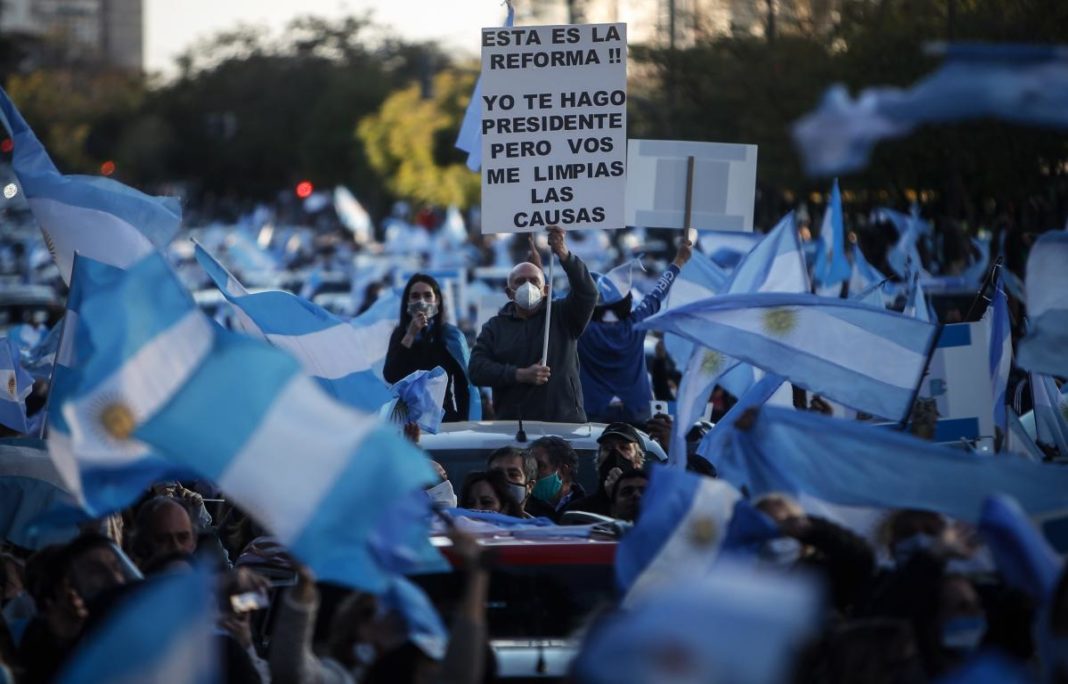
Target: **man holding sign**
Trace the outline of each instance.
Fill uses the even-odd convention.
[[[469,373],[473,384],[492,388],[495,413],[498,419],[518,419],[582,423],[586,421],[579,375],[577,342],[589,322],[597,300],[596,286],[585,264],[567,249],[563,230],[554,226],[549,229],[549,244],[569,279],[570,291],[565,298],[552,302],[546,352],[543,360],[543,343],[547,321],[549,287],[539,266],[528,262],[517,265],[509,275],[506,293],[511,301],[484,325],[471,354]]]

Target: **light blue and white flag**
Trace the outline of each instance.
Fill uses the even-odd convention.
[[[662,312],[716,295],[725,287],[730,277],[726,271],[714,263],[706,256],[696,252],[680,271],[661,306]],[[667,351],[680,367],[690,359],[696,345],[675,335],[666,335],[664,340]]]
[[[1033,393],[1034,415],[1037,441],[1057,448],[1063,456],[1068,454],[1068,394],[1068,386],[1059,390],[1052,376],[1030,373],[1030,381]]]
[[[635,269],[643,270],[640,257],[635,257],[615,267],[603,274],[592,274],[596,283],[599,297],[598,304],[603,305],[616,303],[624,299],[631,291],[633,287],[633,274]]]
[[[926,295],[920,282],[918,271],[913,270],[909,277],[909,288],[905,306],[902,313],[907,317],[911,317],[924,322],[937,322],[937,318],[932,313],[929,306]]]
[[[449,376],[443,367],[437,366],[430,370],[417,370],[392,385],[389,390],[395,397],[380,410],[383,416],[401,424],[414,423],[423,431],[433,434],[437,433],[445,413],[442,407],[449,383]]]
[[[852,270],[845,253],[845,234],[842,204],[838,181],[836,178],[833,183],[828,204],[824,213],[813,270],[813,280],[819,285],[827,287],[840,283],[850,278]]]
[[[874,509],[914,508],[939,512],[963,521],[977,523],[984,500],[997,492],[1015,497],[1032,517],[1068,513],[1068,469],[1020,460],[977,455],[924,441],[905,433],[863,423],[829,418],[816,413],[765,406],[747,421],[720,424],[716,429],[728,433],[717,442],[715,452],[700,452],[716,466],[722,479],[754,496],[780,491],[801,499],[815,500],[833,505]]]
[[[720,292],[724,294],[735,294],[765,292],[785,292],[800,293],[809,292],[810,286],[804,256],[796,228],[793,212],[790,212],[744,257]],[[753,382],[752,368],[741,368],[737,360],[717,351],[697,344],[688,360],[677,395],[677,411],[669,457],[672,464],[685,466],[686,458],[685,435],[696,420],[702,415],[708,397],[715,384],[725,384],[729,374],[747,374],[746,378],[731,378],[735,381],[727,390],[739,397]]]
[[[924,370],[937,327],[890,311],[882,311],[853,301],[798,294],[765,293],[721,296],[655,315],[641,324],[642,328],[671,332],[785,378],[800,387],[877,417],[901,419],[910,414],[914,393]]]
[[[764,238],[763,234],[756,232],[734,231],[698,231],[697,245],[712,262],[726,272],[732,271],[744,257]]]
[[[105,620],[83,638],[56,680],[61,684],[80,684],[86,682],[165,682],[169,684],[206,684],[221,680],[219,669],[221,654],[217,652],[216,619],[212,591],[213,577],[203,569],[190,572],[158,575],[128,590],[129,594],[120,599]]]
[[[697,579],[708,574],[724,540],[735,504],[742,498],[740,492],[725,481],[696,475],[679,468],[655,467],[651,473],[649,485],[642,499],[642,511],[638,523],[621,541],[617,550],[615,564],[617,585],[626,596],[625,603],[641,598],[651,592],[677,582]]]
[[[11,134],[14,145],[12,166],[52,256],[65,282],[70,283],[75,253],[120,267],[125,267],[170,242],[180,227],[181,213],[178,198],[149,196],[109,178],[60,174],[43,147],[4,91],[0,88],[0,120]]]
[[[1016,362],[1019,367],[1035,372],[1068,378],[1068,295],[1068,269],[1064,268],[1068,261],[1068,231],[1051,231],[1042,235],[1032,247],[1028,258],[1026,280],[1026,300],[1029,323],[1028,334],[1019,342]]]
[[[862,303],[877,309],[886,309],[886,302],[883,293],[883,289],[885,281],[881,282],[877,282],[851,296],[850,299],[857,302]]]
[[[1029,435],[1020,418],[1013,409],[1006,407],[1006,414],[1007,425],[1003,451],[1017,455],[1034,462],[1041,462],[1045,460],[1045,454],[1038,447],[1034,439]]]
[[[873,212],[876,218],[890,221],[896,229],[898,236],[897,242],[887,251],[887,262],[896,274],[903,279],[908,279],[914,272],[926,280],[932,276],[923,267],[917,244],[921,236],[931,231],[930,224],[920,217],[918,205],[912,203],[909,215],[883,206]]]
[[[23,366],[27,372],[37,380],[46,380],[50,379],[61,337],[63,325],[62,320],[49,330],[31,347],[22,350],[22,358]]]
[[[0,538],[24,548],[35,550],[50,544],[68,542],[80,533],[76,524],[42,526],[37,524],[39,516],[58,507],[74,507],[76,503],[49,456],[45,443],[38,439],[2,439],[0,443]]]
[[[82,372],[83,382],[63,407],[75,439],[93,440],[119,455],[133,442],[147,443],[158,453],[212,481],[324,579],[379,592],[385,585],[387,573],[379,566],[367,540],[391,505],[437,479],[425,455],[374,415],[362,414],[331,399],[291,356],[257,340],[214,328],[196,307],[161,257],[151,256],[121,274],[116,282],[86,295],[81,317],[94,349]]]
[[[1006,298],[1000,274],[995,282],[995,290],[988,312],[991,319],[989,323],[990,334],[989,345],[989,371],[992,383],[994,415],[994,424],[1003,434],[1007,434],[1007,415],[1006,394],[1009,376],[1012,364],[1012,352],[1011,329]]]
[[[25,401],[32,391],[34,378],[21,367],[18,347],[12,338],[0,338],[0,424],[20,433],[27,433],[29,429]]]
[[[230,303],[239,311],[238,318],[243,331],[291,353],[325,389],[343,403],[365,411],[376,411],[392,399],[387,386],[375,374],[374,365],[385,356],[389,338],[395,325],[393,320],[376,320],[372,325],[359,325],[341,320],[321,307],[288,292],[276,290],[248,294],[244,287],[215,259],[201,245],[196,244],[196,258]]]
[[[371,217],[350,190],[344,186],[339,185],[335,187],[333,198],[334,207],[340,221],[352,233],[355,244],[366,244],[374,238],[374,227]]]
[[[853,259],[852,270],[849,285],[849,291],[851,298],[858,299],[857,294],[870,289],[876,285],[880,285],[886,281],[887,277],[872,265],[865,257],[859,246],[855,244],[852,248]]]
[[[476,84],[464,116],[455,146],[456,148],[468,153],[467,166],[472,171],[478,172],[481,168],[482,152],[482,132],[481,125],[482,109],[481,79],[479,78]],[[507,2],[507,15],[504,26],[509,27],[514,26],[515,10],[511,2]]]
[[[818,108],[794,123],[793,136],[808,174],[825,176],[858,170],[866,167],[872,148],[882,139],[905,136],[922,124],[990,117],[1026,124],[1062,128],[1068,127],[1068,49],[1062,46],[957,44],[948,46],[943,67],[910,88],[880,87],[865,89],[853,100],[843,85],[836,85],[827,91]]]

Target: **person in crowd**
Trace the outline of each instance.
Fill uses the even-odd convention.
[[[445,508],[453,508],[457,506],[457,497],[452,484],[448,477],[447,473],[443,466],[437,461],[430,461],[440,479],[436,484],[431,485],[426,488],[427,495],[435,505]]]
[[[549,292],[542,270],[536,264],[524,262],[511,269],[506,290],[510,302],[484,325],[472,352],[469,368],[471,379],[477,385],[492,388],[494,411],[497,420],[523,419],[581,423],[586,422],[579,372],[577,342],[590,320],[596,301],[596,286],[584,263],[568,250],[562,229],[553,226],[549,231],[549,245],[567,276],[570,287],[568,295],[551,303],[552,310],[547,357],[542,360],[543,344],[548,305],[545,300]]]
[[[270,584],[266,578],[246,567],[239,567],[220,574],[217,594],[219,613],[217,626],[219,631],[217,642],[222,657],[223,681],[253,684],[258,683],[267,684],[272,680],[269,665],[258,653],[253,639],[252,618],[254,613],[267,607]]]
[[[638,324],[658,312],[681,269],[692,257],[692,242],[683,239],[671,264],[658,280],[653,289],[635,307],[631,290],[631,265],[625,265],[597,278],[598,302],[589,325],[579,339],[580,376],[587,417],[591,421],[608,423],[619,421],[640,424],[651,418],[650,403],[653,395],[646,363],[644,345],[647,331],[634,329]]]
[[[579,466],[577,453],[569,442],[558,436],[545,436],[534,441],[528,450],[537,463],[537,477],[531,493],[532,498],[551,507],[552,513],[549,517],[557,521],[562,511],[572,502],[583,498],[587,495],[581,484],[576,481]]]
[[[443,403],[444,422],[452,422],[481,419],[481,406],[477,390],[468,382],[467,371],[470,355],[465,337],[459,329],[448,323],[443,296],[438,282],[429,275],[417,273],[409,279],[402,294],[398,325],[391,334],[382,375],[388,383],[395,383],[413,372],[441,367],[446,371],[449,379]]]
[[[610,494],[616,481],[624,470],[645,468],[645,453],[641,437],[636,429],[629,424],[620,422],[607,425],[598,439],[599,448],[596,458],[598,473],[598,487],[597,491],[567,506],[566,510],[585,511],[610,516],[612,502]]]
[[[635,522],[640,512],[641,500],[648,485],[648,474],[638,468],[631,468],[621,472],[614,484],[611,493],[610,517],[630,522]]]
[[[482,558],[484,552],[472,537],[456,530],[449,532],[456,569],[462,574],[462,594],[452,617],[450,634],[444,654],[429,654],[402,634],[398,637],[395,617],[387,605],[376,596],[356,591],[343,600],[334,615],[327,644],[321,656],[316,656],[312,642],[321,597],[312,574],[305,566],[299,568],[297,585],[281,595],[269,659],[272,677],[275,681],[296,684],[353,684],[360,682],[477,684],[493,673],[486,665],[485,655],[488,645],[486,607],[489,585],[489,572]]]
[[[460,506],[472,510],[499,513],[515,517],[524,517],[523,510],[511,492],[508,481],[503,473],[499,471],[475,471],[468,474],[464,481],[459,498]]]
[[[841,616],[848,614],[870,589],[875,569],[875,554],[865,540],[846,529],[826,519],[807,515],[796,501],[782,494],[768,494],[758,499],[754,506],[777,524],[783,536],[765,543],[760,555],[764,563],[781,568],[792,568],[797,566],[823,574],[830,589],[830,598]]]
[[[524,513],[533,517],[553,517],[555,509],[539,499],[532,497],[532,493],[538,474],[538,464],[531,451],[512,447],[502,447],[491,453],[487,461],[487,470],[501,472],[506,478],[511,495],[519,504]]]
[[[176,500],[167,496],[158,496],[144,503],[138,511],[136,516],[133,551],[138,563],[143,565],[152,561],[157,557],[168,556],[177,553],[192,555],[197,549],[197,533],[186,508]]]

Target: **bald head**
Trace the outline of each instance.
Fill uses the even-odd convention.
[[[508,279],[508,285],[510,289],[514,291],[526,282],[530,282],[539,287],[544,287],[545,283],[544,276],[541,269],[533,263],[527,262],[523,262],[514,267],[509,274]]]

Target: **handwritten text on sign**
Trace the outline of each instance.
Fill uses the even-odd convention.
[[[556,224],[565,229],[622,228],[626,151],[626,24],[617,24],[484,28],[482,34],[482,224],[484,232],[528,232]]]

